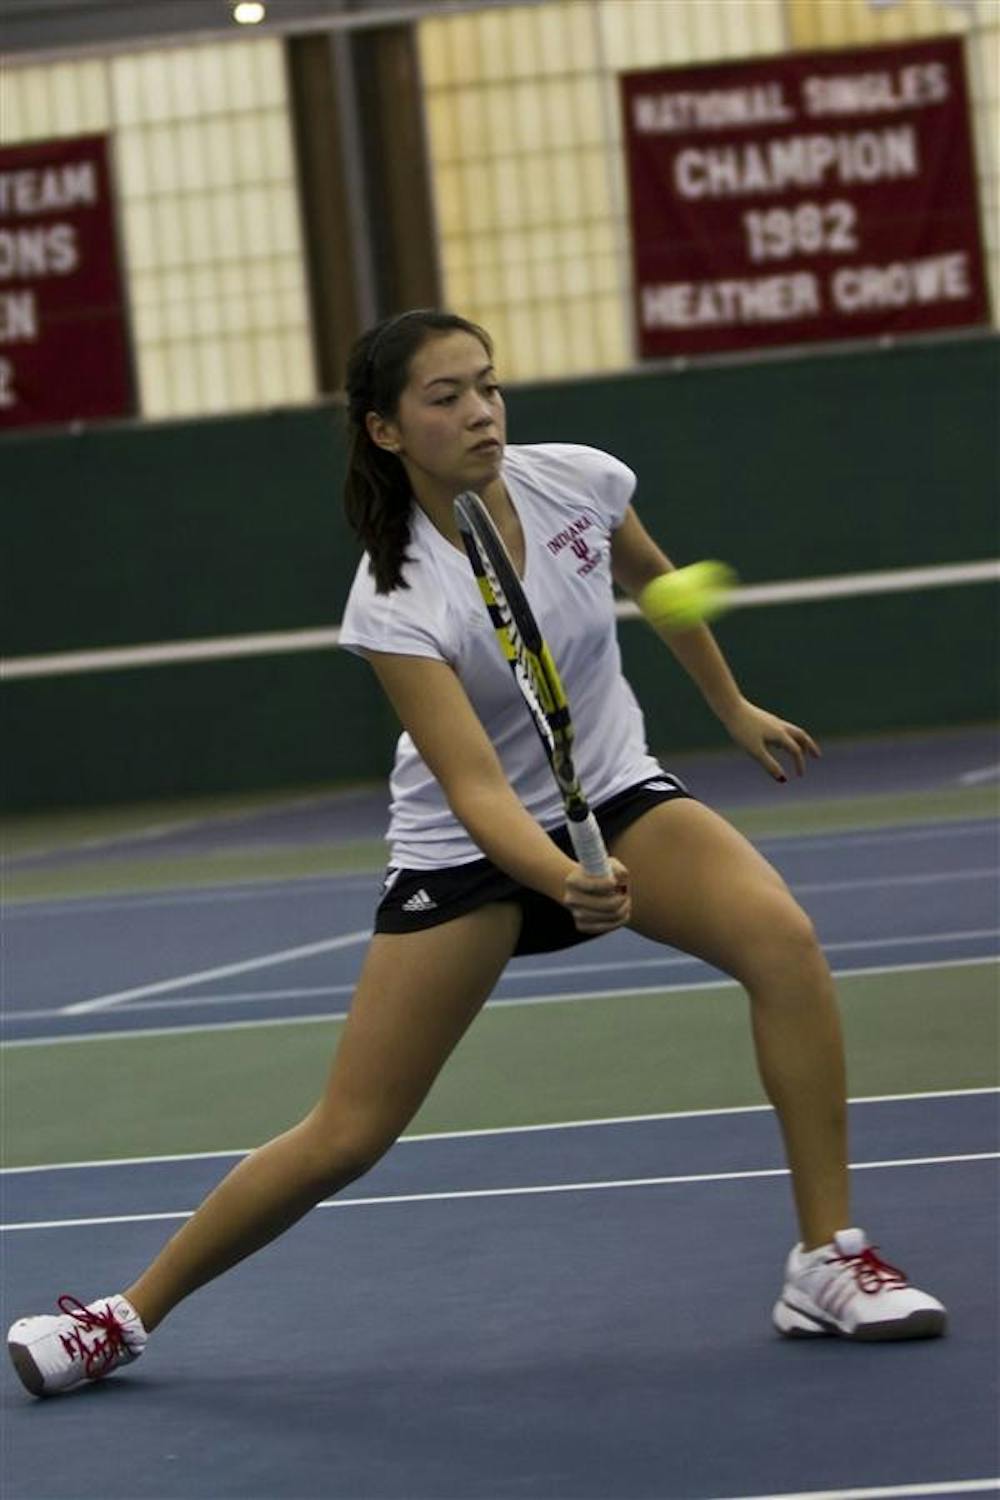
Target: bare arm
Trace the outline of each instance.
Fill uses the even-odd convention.
[[[366,655],[389,699],[423,759],[442,788],[453,812],[485,855],[513,878],[568,907],[581,931],[605,931],[622,924],[629,916],[626,871],[613,860],[614,877],[610,880],[586,875],[578,864],[562,852],[520,802],[509,783],[499,759],[456,674],[443,661],[371,651]]]
[[[709,627],[701,625],[682,632],[659,632],[684,670],[695,683],[707,703],[734,739],[779,782],[787,779],[770,746],[788,752],[799,776],[803,773],[805,753],[818,757],[819,749],[806,731],[750,703],[743,695]],[[612,569],[616,583],[634,599],[651,580],[674,569],[674,565],[645,529],[631,505],[619,529],[613,534],[611,547]]]

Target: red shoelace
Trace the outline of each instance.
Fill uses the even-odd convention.
[[[869,1246],[858,1254],[850,1255],[835,1254],[829,1258],[831,1263],[843,1264],[851,1269],[860,1291],[873,1296],[888,1287],[900,1287],[908,1285],[907,1278],[902,1271],[883,1260],[877,1253],[878,1246]]]
[[[128,1349],[122,1326],[108,1304],[100,1311],[89,1308],[70,1295],[63,1295],[57,1300],[60,1311],[73,1319],[80,1327],[60,1336],[60,1341],[70,1358],[82,1360],[87,1378],[98,1379],[112,1367],[118,1355]],[[99,1334],[89,1342],[84,1338],[84,1333]],[[102,1330],[105,1337],[99,1337]]]

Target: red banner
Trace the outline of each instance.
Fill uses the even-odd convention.
[[[0,426],[12,427],[125,415],[133,410],[131,369],[123,293],[120,279],[106,137],[96,135],[0,149]]]
[[[658,357],[891,334],[989,322],[989,313],[961,42],[955,38],[904,45],[799,54],[744,62],[628,73],[621,80],[630,197],[636,320],[640,355]]]

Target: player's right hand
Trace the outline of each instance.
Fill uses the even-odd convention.
[[[564,887],[563,903],[569,910],[578,929],[589,934],[609,932],[627,924],[631,915],[631,902],[628,870],[616,859],[610,858],[611,875],[606,877],[590,875],[577,864],[567,876]]]

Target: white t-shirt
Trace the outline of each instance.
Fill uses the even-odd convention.
[[[622,522],[637,479],[622,462],[598,450],[569,443],[506,447],[501,477],[522,524],[525,546],[524,589],[562,677],[575,725],[574,762],[589,802],[595,805],[649,776],[663,773],[647,751],[642,714],[621,669],[610,567],[610,535]],[[366,555],[358,568],[341,624],[340,645],[360,653],[379,652],[442,659],[456,671],[520,800],[543,827],[552,828],[564,821],[564,809],[541,743],[496,638],[465,553],[452,545],[414,504],[404,575],[410,587],[378,595]],[[479,859],[483,854],[451,811],[440,787],[405,732],[399,739],[391,778],[390,859],[393,865],[414,869],[434,869]]]

